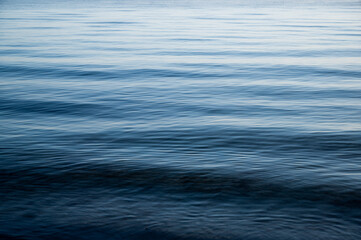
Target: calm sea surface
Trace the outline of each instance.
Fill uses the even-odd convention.
[[[254,1],[251,5],[245,1],[212,2],[140,1],[47,1],[18,0],[0,2],[0,238],[22,240],[75,239],[169,240],[361,240],[361,2],[350,2],[295,5],[287,1]]]

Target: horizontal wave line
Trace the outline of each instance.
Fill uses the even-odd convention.
[[[115,188],[117,189],[134,187],[154,191],[161,190],[179,192],[191,192],[203,195],[212,195],[213,197],[232,200],[235,197],[249,197],[257,199],[288,199],[291,201],[302,201],[321,202],[334,205],[359,209],[361,205],[361,193],[360,189],[348,189],[343,186],[321,184],[310,186],[305,185],[293,186],[282,183],[273,182],[269,179],[250,174],[242,173],[230,175],[226,175],[208,171],[182,170],[156,167],[146,168],[123,166],[88,165],[79,165],[71,169],[39,169],[35,168],[31,169],[3,170],[0,179],[2,184],[1,191],[49,191],[79,189],[99,187],[103,189]],[[64,187],[57,189],[59,185]]]
[[[118,78],[119,79],[131,79],[138,78],[142,80],[152,78],[187,78],[191,79],[224,78],[248,78],[250,77],[259,79],[264,77],[264,72],[267,72],[267,78],[274,77],[279,77],[296,78],[301,74],[304,76],[337,76],[357,78],[361,78],[361,71],[356,71],[336,69],[329,69],[303,66],[283,65],[271,66],[267,67],[261,66],[240,66],[236,68],[231,68],[223,72],[207,72],[196,70],[155,69],[148,69],[144,68],[119,70],[79,70],[66,68],[44,67],[10,66],[0,65],[0,72],[3,77],[17,77],[23,79],[36,77],[63,78],[73,79],[76,78],[82,79],[83,78],[89,79],[106,80]]]

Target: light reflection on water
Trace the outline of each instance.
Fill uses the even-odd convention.
[[[361,111],[361,59],[360,6],[357,1],[340,4],[321,4],[297,6],[289,1],[257,1],[248,5],[243,1],[221,3],[139,2],[34,2],[26,0],[0,3],[0,139],[1,143],[0,182],[0,238],[27,239],[284,239],[336,239],[355,240],[361,237],[360,207]]]

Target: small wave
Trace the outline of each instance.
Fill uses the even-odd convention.
[[[0,71],[3,77],[14,77],[32,79],[35,77],[52,78],[56,78],[98,80],[125,79],[135,79],[170,78],[202,79],[217,78],[248,78],[250,77],[258,79],[264,78],[264,72],[267,72],[267,78],[281,77],[282,78],[298,78],[301,73],[302,77],[306,76],[341,77],[359,78],[361,75],[361,71],[355,71],[336,69],[329,69],[313,67],[280,65],[269,67],[263,67],[245,66],[242,68],[238,68],[225,72],[207,72],[195,70],[154,69],[142,69],[108,70],[104,71],[98,70],[79,70],[63,68],[47,67],[8,66],[4,65],[0,65]]]
[[[271,180],[266,177],[261,177],[262,173],[257,174],[251,173],[243,173],[223,174],[212,171],[202,170],[185,170],[157,167],[141,167],[121,165],[91,164],[77,164],[71,167],[67,166],[58,166],[54,168],[22,167],[15,169],[2,170],[1,179],[3,190],[14,189],[11,191],[64,191],[73,189],[96,188],[108,189],[133,188],[137,188],[143,191],[149,191],[153,192],[162,191],[172,192],[180,194],[190,192],[197,194],[195,197],[210,196],[215,199],[231,201],[239,197],[243,198],[266,199],[296,201],[304,201],[319,202],[357,209],[361,206],[361,193],[360,189],[350,188],[349,186],[325,184],[304,185],[300,184],[297,186]]]
[[[75,103],[59,101],[40,101],[32,100],[4,99],[0,99],[0,111],[10,112],[25,113],[43,113],[47,114],[68,115],[88,115],[98,107],[96,104],[84,103]]]

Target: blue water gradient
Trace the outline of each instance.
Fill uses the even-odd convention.
[[[237,240],[360,240],[361,234],[361,2],[355,1],[246,1],[50,1],[17,0],[0,1],[0,239],[33,240],[62,239],[94,239],[155,240],[159,239],[200,240],[222,239]]]

